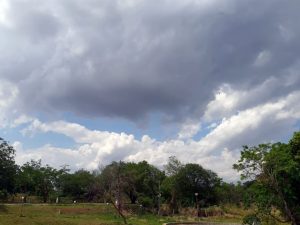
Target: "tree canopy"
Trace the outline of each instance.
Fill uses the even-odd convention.
[[[300,132],[296,132],[288,144],[281,143],[269,144],[263,144],[252,147],[244,146],[240,160],[234,166],[235,169],[241,172],[241,178],[251,183],[248,193],[247,200],[249,204],[253,203],[257,205],[259,213],[264,216],[268,216],[275,220],[280,221],[284,219],[291,222],[294,225],[300,224],[300,159]],[[273,212],[274,207],[280,210],[283,213],[281,217],[276,216]]]
[[[1,138],[0,139],[0,198],[2,198],[6,197],[8,193],[12,193],[14,191],[15,187],[16,177],[16,173],[17,167],[14,160],[15,152],[14,148]]]

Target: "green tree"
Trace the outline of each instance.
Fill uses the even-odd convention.
[[[91,193],[93,185],[95,182],[95,177],[93,174],[88,171],[81,169],[72,174],[65,174],[61,175],[60,180],[60,188],[62,192],[62,195],[67,196],[69,196],[75,199],[90,199],[91,201]]]
[[[0,139],[0,198],[4,198],[6,197],[8,193],[12,193],[14,192],[16,177],[16,173],[17,167],[14,160],[15,152],[14,148],[7,143],[6,141],[1,138]]]
[[[58,190],[59,183],[58,183],[60,175],[65,173],[65,169],[58,170],[48,165],[44,166],[42,165],[41,160],[36,161],[32,160],[26,163],[21,166],[18,172],[18,179],[17,186],[19,191],[26,194],[31,195],[36,195],[42,197],[43,202],[47,202],[51,193],[53,193]]]
[[[145,206],[152,207],[158,204],[157,203],[158,197],[160,193],[160,185],[165,177],[164,173],[154,166],[145,161],[137,163],[129,162],[131,163],[124,163],[123,171],[126,175],[127,179],[127,186],[124,191],[130,199],[132,204],[137,201]]]
[[[245,191],[244,189],[245,189],[244,185],[241,184],[241,182],[236,183],[238,184],[231,183],[227,183],[222,181],[220,185],[216,187],[216,192],[218,203],[223,203],[221,204],[227,203],[239,205],[243,202],[243,195]]]
[[[184,165],[174,156],[170,156],[168,162],[164,167],[165,172],[167,176],[173,176],[177,174]]]
[[[219,185],[221,180],[217,175],[217,174],[209,170],[204,169],[201,165],[195,164],[188,164],[184,165],[178,160],[174,157],[170,157],[167,165],[165,166],[166,172],[169,176],[165,179],[162,186],[163,194],[168,200],[171,211],[175,213],[177,212],[179,206],[188,206],[197,205],[194,203],[199,203],[199,205],[205,206],[217,203],[217,198],[216,189]]]
[[[176,184],[178,188],[180,198],[183,205],[192,205],[194,201],[198,199],[202,206],[206,206],[211,204],[215,204],[217,200],[216,195],[216,188],[220,183],[220,178],[218,178],[217,174],[209,170],[204,169],[203,167],[197,164],[186,164],[178,173],[176,176]],[[198,193],[197,199],[195,199],[195,193]]]
[[[168,162],[164,167],[165,172],[167,175],[162,184],[162,191],[164,198],[168,200],[170,210],[174,213],[178,213],[178,204],[179,204],[178,200],[179,190],[179,186],[177,182],[177,176],[179,172],[184,166],[175,156],[170,156]]]
[[[300,224],[300,198],[299,194],[300,186],[300,162],[299,158],[300,146],[300,133],[296,132],[288,144],[279,143],[271,144],[262,144],[257,146],[251,147],[244,146],[240,160],[234,166],[235,169],[241,172],[241,178],[244,180],[248,180],[251,184],[248,190],[248,194],[246,200],[250,203],[255,203],[257,206],[259,211],[262,216],[267,216],[282,222],[281,218],[274,214],[272,209],[275,207],[281,211],[283,217],[293,225]]]

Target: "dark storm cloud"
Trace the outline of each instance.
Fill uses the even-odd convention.
[[[217,89],[224,83],[230,84],[235,90],[250,90],[272,77],[280,79],[297,72],[299,65],[300,48],[299,41],[300,28],[298,24],[299,19],[300,2],[296,0],[286,1],[275,0],[221,1],[155,1],[78,1],[18,1],[9,1],[10,9],[7,13],[7,19],[11,25],[0,25],[1,41],[0,45],[1,55],[0,77],[16,83],[20,90],[19,106],[28,111],[34,110],[55,111],[70,111],[87,116],[112,116],[125,117],[133,120],[144,117],[150,112],[157,111],[175,116],[202,111]],[[274,84],[274,91],[252,101],[253,105],[270,98],[277,98],[299,88],[299,79],[297,75],[292,84],[286,85]]]

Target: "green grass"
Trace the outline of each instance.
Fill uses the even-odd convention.
[[[111,225],[123,224],[122,220],[116,213],[113,208],[103,204],[78,204],[74,205],[4,205],[0,206],[0,225],[106,225],[113,224]],[[146,214],[144,215],[134,215],[128,216],[128,224],[137,225],[161,225],[166,222],[177,221],[198,221],[199,219],[188,217],[161,217],[150,214]],[[240,218],[222,217],[214,217],[207,219],[202,219],[202,221],[236,222],[240,222]]]

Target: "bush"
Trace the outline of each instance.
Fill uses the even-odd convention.
[[[9,193],[5,190],[0,190],[0,200],[2,201],[7,200],[8,194]]]
[[[139,199],[138,198],[140,204],[142,204],[142,206],[146,208],[150,208],[154,206],[153,203],[153,201],[150,197],[146,196],[140,196]]]
[[[243,225],[261,225],[261,220],[258,218],[256,214],[250,214],[246,216],[243,219]]]

